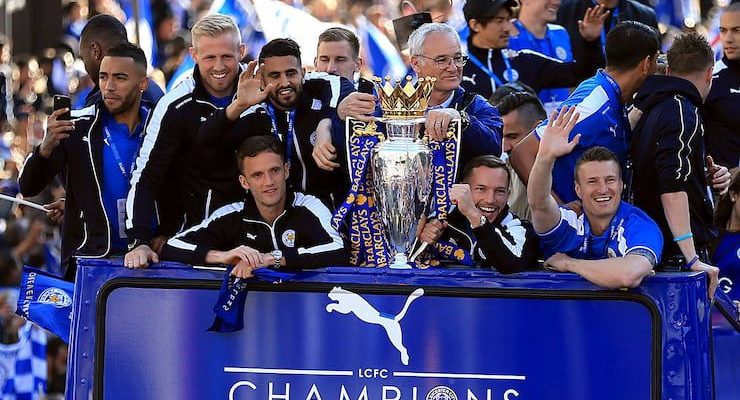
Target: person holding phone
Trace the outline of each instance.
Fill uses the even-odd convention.
[[[147,62],[143,51],[135,45],[126,42],[110,48],[100,64],[99,81],[102,97],[96,104],[80,110],[71,110],[71,120],[64,116],[70,112],[70,106],[61,98],[56,100],[57,108],[49,118],[44,139],[27,159],[19,177],[20,192],[25,196],[34,196],[50,183],[58,173],[64,172],[66,192],[65,213],[62,229],[62,260],[65,267],[65,280],[74,280],[76,270],[74,258],[100,258],[125,252],[127,241],[125,230],[126,197],[137,153],[144,139],[143,127],[150,110],[141,97],[148,84],[146,74]]]

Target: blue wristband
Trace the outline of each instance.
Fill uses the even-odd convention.
[[[691,232],[689,232],[685,234],[674,238],[673,241],[675,242],[679,242],[684,240],[689,239],[693,237],[693,233]]]
[[[696,255],[687,263],[686,264],[686,268],[689,269],[699,260],[699,256],[697,255]]]

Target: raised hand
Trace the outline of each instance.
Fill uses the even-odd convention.
[[[473,200],[470,185],[463,183],[465,184],[455,184],[450,187],[449,194],[450,201],[457,206],[461,213],[468,218],[472,218],[475,220],[479,220],[479,216],[480,214]]]
[[[256,73],[257,65],[257,61],[253,60],[248,63],[246,69],[241,73],[237,84],[236,97],[226,110],[228,119],[233,121],[237,119],[241,113],[250,107],[264,101],[273,87],[272,83],[263,88],[261,86],[261,79]]]
[[[586,41],[593,41],[599,38],[603,29],[603,25],[610,12],[605,6],[600,5],[596,5],[593,7],[587,9],[583,19],[578,21],[579,32]]]
[[[59,144],[62,140],[68,138],[74,130],[74,125],[73,121],[61,120],[58,119],[60,115],[69,111],[69,108],[63,108],[53,112],[49,117],[47,121],[47,128],[42,142],[39,148],[39,153],[42,157],[47,158],[51,157],[52,152]]]
[[[576,134],[572,141],[568,139],[570,133],[579,119],[580,115],[576,110],[576,106],[570,107],[564,106],[559,113],[555,110],[551,115],[540,141],[538,156],[553,158],[558,158],[571,152],[579,142],[581,134]]]
[[[721,195],[727,193],[731,180],[731,175],[727,167],[715,164],[711,156],[706,156],[707,169],[713,190]]]

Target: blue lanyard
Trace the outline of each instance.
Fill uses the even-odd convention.
[[[515,20],[514,23],[520,33],[524,33],[527,37],[527,38],[533,45],[538,43],[541,39],[536,38],[519,20]],[[553,48],[552,43],[546,27],[546,33],[544,39],[547,42],[549,50],[545,55],[558,57]]]
[[[614,28],[614,27],[618,21],[619,17],[620,10],[618,5],[611,11],[611,23],[609,29],[609,31]],[[607,30],[602,29],[600,36],[601,46],[603,54],[605,55],[606,38]],[[592,3],[594,6],[598,4],[596,0],[592,0]]]
[[[491,70],[484,66],[482,62],[476,57],[471,53],[469,56],[470,61],[494,80],[497,87],[503,85],[503,83],[499,77]],[[501,49],[501,54],[506,67],[506,71],[509,77],[513,77],[512,69],[508,57],[504,51],[506,49]],[[496,90],[495,86],[492,90]],[[504,76],[506,79],[506,72]]]
[[[136,164],[136,156],[132,160],[130,169],[128,172],[126,169],[119,151],[113,139],[107,126],[103,126],[104,137],[104,141],[108,146],[111,150],[116,161],[119,169],[124,178],[128,180],[132,174]],[[143,135],[140,133],[139,142],[140,146],[143,141]]]
[[[292,155],[293,139],[295,135],[295,131],[294,127],[295,121],[295,110],[290,110],[287,115],[288,115],[288,131],[283,141],[285,145],[286,149],[286,161],[290,166]],[[277,125],[276,114],[274,108],[272,104],[268,102],[266,105],[268,116],[270,117],[272,128],[272,133],[279,139],[281,139]]]

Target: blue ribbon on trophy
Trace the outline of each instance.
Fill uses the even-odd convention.
[[[449,196],[449,191],[457,176],[459,152],[459,143],[462,126],[460,120],[452,120],[446,138],[441,141],[429,140],[428,144],[432,153],[432,194],[429,218],[435,218],[441,221],[446,220],[448,215],[454,208]],[[420,268],[438,265],[440,260],[447,260],[466,265],[474,265],[473,256],[460,246],[445,240],[437,240],[428,251],[428,244],[423,243],[419,246],[413,246],[416,250],[412,252],[412,260]]]
[[[213,325],[207,330],[219,332],[233,332],[243,329],[248,283],[259,282],[264,282],[279,283],[295,279],[296,273],[279,272],[268,268],[260,268],[253,271],[254,277],[245,279],[234,277],[231,273],[232,268],[228,268],[225,274],[220,290],[217,302],[214,306],[213,310],[216,315]]]
[[[342,222],[349,215],[350,262],[354,265],[362,266],[383,267],[387,265],[390,257],[388,248],[373,196],[369,167],[369,163],[373,149],[383,136],[377,130],[374,122],[367,123],[348,117],[347,124],[347,159],[349,164],[351,185],[347,197],[332,217],[332,226],[337,230]]]

